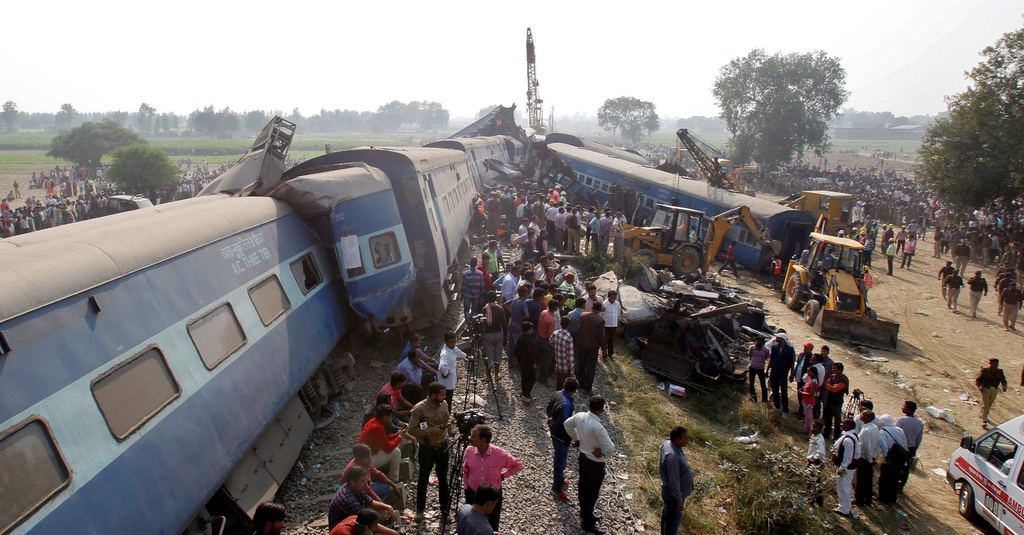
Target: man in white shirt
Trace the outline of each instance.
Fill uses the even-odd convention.
[[[441,351],[439,358],[438,374],[437,381],[446,387],[446,399],[449,409],[449,413],[453,411],[452,405],[454,394],[458,382],[457,361],[463,359],[473,360],[472,357],[468,357],[456,344],[457,338],[454,332],[449,331],[445,333],[444,338],[445,344]]]
[[[573,445],[580,447],[578,496],[581,512],[581,524],[584,531],[598,535],[606,533],[595,525],[599,519],[593,514],[605,474],[605,462],[616,449],[600,420],[600,415],[604,413],[605,399],[600,396],[592,396],[589,402],[589,412],[576,413],[564,421],[564,426],[566,431],[574,441]]]
[[[878,429],[875,423],[875,414],[869,410],[865,410],[857,417],[862,423],[858,436],[861,449],[861,456],[856,471],[855,505],[866,507],[871,506],[873,491],[873,471],[879,451]]]
[[[603,302],[603,310],[602,314],[605,320],[606,335],[606,339],[603,352],[603,358],[607,359],[609,355],[613,354],[613,350],[614,338],[618,327],[621,314],[623,309],[620,301],[617,300],[617,290],[609,290],[607,297]]]
[[[924,422],[914,416],[917,409],[917,403],[908,399],[904,404],[902,410],[903,416],[894,421],[896,426],[904,431],[908,450],[911,460],[915,457],[922,440],[924,428]],[[900,470],[898,476],[898,493],[902,491],[908,480],[910,463],[908,461]]]
[[[520,279],[520,267],[517,265],[513,265],[502,283],[501,294],[505,304],[516,298],[516,292]]]
[[[836,459],[837,471],[836,487],[838,498],[838,506],[832,511],[843,516],[850,516],[852,511],[852,483],[860,451],[859,439],[854,433],[855,424],[852,418],[845,418],[842,423],[843,432],[833,445],[833,451]]]

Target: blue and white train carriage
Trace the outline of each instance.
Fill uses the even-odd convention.
[[[0,280],[5,281],[0,316],[0,533],[179,533],[219,495],[223,506],[249,513],[283,482],[313,425],[296,395],[347,331],[350,319],[330,258],[291,207],[267,197],[230,198],[218,195],[167,204],[24,235],[0,242]]]
[[[634,189],[638,195],[638,203],[642,217],[649,219],[656,203],[670,204],[703,211],[711,217],[745,204],[769,231],[773,239],[781,241],[782,247],[780,257],[784,259],[799,254],[807,244],[815,220],[805,212],[753,197],[712,187],[702,180],[693,180],[608,155],[562,143],[547,143],[548,150],[563,162],[568,162],[572,168],[572,175],[559,178],[561,186],[580,199],[591,193],[601,202],[606,202],[612,185],[626,186]],[[735,225],[726,232],[725,244],[736,241],[737,246],[735,251],[738,263],[751,270],[758,271],[766,267],[771,260],[766,251],[762,251],[757,237],[740,225]]]
[[[440,148],[405,147],[356,149],[331,153],[310,160],[286,171],[282,185],[271,194],[296,206],[303,197],[319,201],[298,207],[310,218],[324,241],[335,248],[352,308],[375,327],[403,325],[416,329],[437,321],[442,317],[453,294],[459,270],[458,260],[469,252],[468,234],[473,199],[480,181],[464,152]],[[350,193],[349,184],[359,184]]]
[[[242,519],[273,494],[286,477],[314,425],[306,410],[326,394],[320,384],[338,378],[335,349],[354,322],[353,310],[376,325],[415,325],[440,320],[451,296],[479,182],[465,153],[441,148],[362,149],[338,152],[310,160],[281,176],[292,124],[277,118],[258,138],[248,155],[199,197],[19,236],[0,242],[0,280],[5,281],[0,317],[0,535],[33,533],[174,534],[203,529],[203,520],[216,515]]]

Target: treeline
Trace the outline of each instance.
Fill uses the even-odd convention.
[[[218,110],[212,105],[193,111],[186,116],[168,112],[160,113],[153,107],[143,102],[138,111],[80,112],[71,104],[65,104],[55,113],[40,112],[32,113],[18,111],[16,102],[6,101],[0,114],[0,126],[5,133],[16,133],[20,130],[31,130],[55,133],[67,130],[87,122],[99,122],[108,121],[143,135],[153,137],[227,137],[256,134],[275,115],[281,116],[297,124],[303,133],[370,132],[394,132],[405,127],[425,132],[447,128],[450,114],[440,103],[432,101],[414,101],[406,103],[396,100],[380,106],[376,111],[334,110],[321,109],[319,113],[306,117],[296,107],[289,115],[279,110],[258,110],[235,112],[228,107]]]

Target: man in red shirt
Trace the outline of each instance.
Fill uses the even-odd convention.
[[[357,442],[368,445],[373,452],[372,463],[375,468],[382,469],[386,466],[388,477],[392,480],[398,479],[398,470],[401,459],[401,452],[398,447],[403,438],[411,439],[415,445],[415,439],[404,429],[395,434],[388,434],[384,426],[390,422],[393,413],[391,407],[387,405],[381,405],[377,407],[376,418],[369,420],[364,427]]]
[[[369,507],[360,510],[357,515],[353,515],[348,517],[338,524],[330,531],[330,535],[368,535],[375,532],[379,525],[380,517],[378,512]]]
[[[734,240],[727,249],[726,254],[726,261],[720,268],[717,273],[720,274],[727,268],[732,269],[738,281],[740,277],[738,269],[736,265],[735,250],[736,243]]]

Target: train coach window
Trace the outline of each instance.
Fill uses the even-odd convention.
[[[38,418],[31,418],[0,434],[0,516],[0,533],[6,533],[40,507],[70,483],[70,472],[45,421]]]
[[[378,269],[401,262],[401,253],[398,246],[397,238],[394,232],[387,232],[369,238],[369,245],[372,255],[374,267]]]
[[[277,276],[272,275],[251,287],[248,291],[251,299],[264,325],[268,326],[290,308],[290,302]]]
[[[180,396],[180,387],[170,370],[160,349],[156,347],[150,348],[110,370],[92,382],[92,392],[112,434],[119,440],[123,440],[174,400]]]
[[[303,294],[304,295],[308,294],[311,290],[322,282],[322,277],[312,253],[308,253],[300,259],[295,261],[290,264],[291,271]]]
[[[203,316],[189,323],[187,329],[206,367],[211,370],[234,352],[245,344],[246,340],[245,334],[230,304],[225,303]]]

